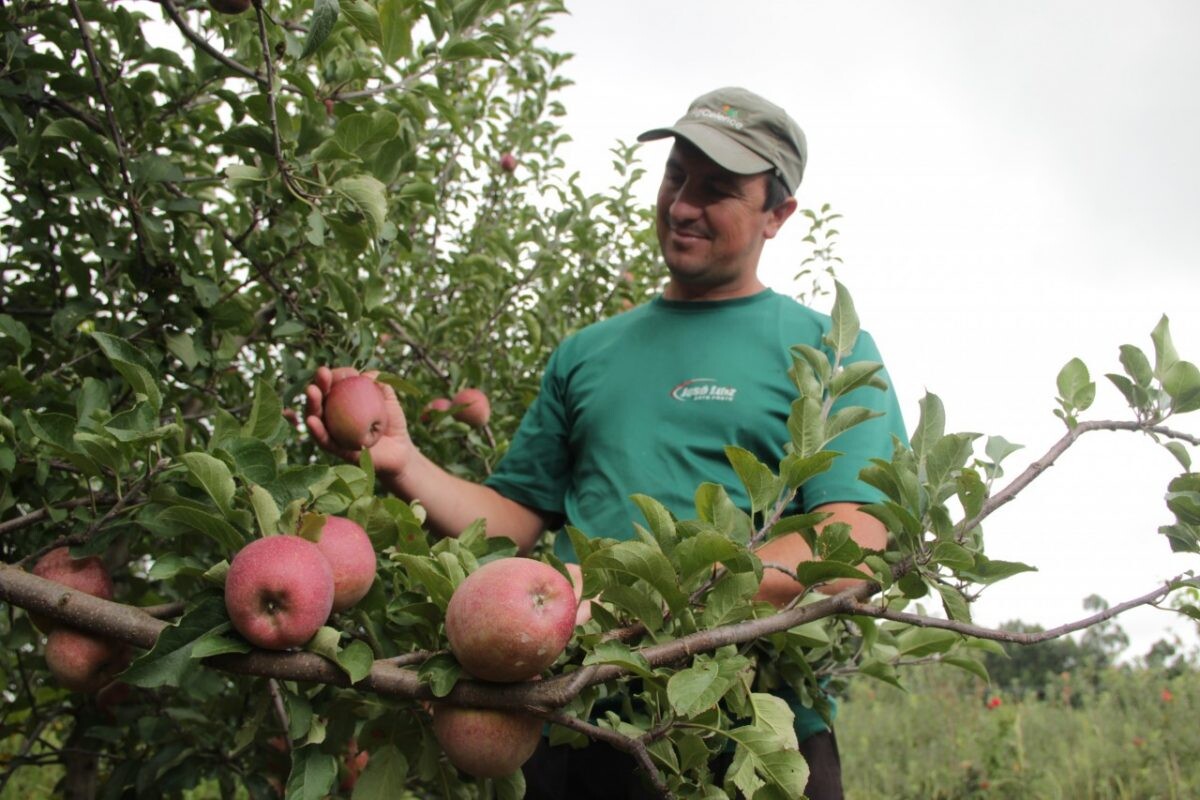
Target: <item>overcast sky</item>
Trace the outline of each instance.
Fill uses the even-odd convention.
[[[1065,430],[1053,413],[1057,371],[1078,355],[1098,380],[1098,402],[1087,418],[1132,418],[1105,372],[1119,372],[1118,347],[1129,342],[1151,354],[1150,331],[1165,312],[1181,357],[1200,362],[1200,62],[1198,2],[1030,1],[1026,0],[825,2],[745,0],[662,2],[568,2],[572,15],[557,20],[554,48],[577,54],[564,71],[576,84],[565,92],[568,165],[595,191],[610,181],[608,148],[649,128],[674,123],[695,96],[722,85],[743,85],[787,108],[807,133],[811,160],[798,196],[803,208],[829,203],[841,214],[841,273],[894,378],[911,431],[924,392],[938,394],[946,405],[949,430],[1001,435],[1027,447],[1008,461],[1010,477],[1046,452]],[[1200,568],[1200,558],[1173,554],[1156,528],[1172,519],[1162,500],[1168,480],[1182,470],[1165,450],[1132,433],[1092,433],[985,526],[990,557],[1031,562],[1041,570],[990,589],[976,606],[976,620],[989,625],[1015,618],[1049,627],[1082,617],[1082,599],[1096,592],[1113,604],[1147,592],[1168,576]],[[790,281],[806,252],[799,218],[768,246],[762,277],[778,290],[794,294]],[[1194,625],[1145,609],[1120,618],[1136,656],[1172,631],[1196,641]],[[649,174],[640,193],[650,204],[669,145],[660,141],[640,150]],[[1200,434],[1200,413],[1171,423],[1181,430]]]

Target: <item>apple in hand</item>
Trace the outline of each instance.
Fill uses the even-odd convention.
[[[488,423],[491,411],[489,399],[485,393],[476,388],[464,388],[452,397],[453,414],[454,418],[474,427],[482,427]]]
[[[226,577],[225,602],[232,623],[241,635],[256,646],[274,650],[286,650],[304,645],[328,619],[334,599],[334,578],[331,566],[316,544],[298,536],[276,535],[256,540],[243,547],[233,558]]]
[[[58,684],[72,691],[90,694],[98,692],[112,681],[128,664],[130,659],[128,647],[124,643],[108,640],[61,624],[48,634],[44,655],[48,668]]]
[[[514,682],[530,679],[551,665],[565,649],[575,626],[577,603],[572,583],[549,564],[528,558],[512,557],[498,559],[482,566],[465,578],[452,595],[447,608],[445,627],[451,650],[464,669],[478,679],[496,682]]]
[[[350,449],[371,448],[381,437],[387,424],[387,409],[383,393],[374,379],[363,375],[355,375],[333,382],[324,400],[324,424],[329,435],[339,446]]]
[[[47,552],[32,569],[32,573],[37,576],[103,599],[111,600],[113,596],[113,583],[106,567],[98,556],[90,556],[79,559],[71,558],[68,546],[63,546]],[[52,631],[57,625],[55,620],[39,615],[31,614],[30,619],[36,627],[44,632]]]
[[[332,515],[327,518],[319,539],[316,544],[329,563],[332,571],[334,586],[332,611],[337,612],[343,611],[353,606],[367,594],[374,580],[377,567],[375,551],[368,536],[363,528],[349,519]]]
[[[533,754],[541,738],[542,720],[535,716],[518,712],[484,709],[465,708],[439,703],[433,707],[432,729],[436,739],[452,764],[461,771],[480,778],[499,778],[516,772]]]

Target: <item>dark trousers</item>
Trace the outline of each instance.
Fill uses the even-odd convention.
[[[568,746],[550,748],[547,741],[543,739],[534,755],[523,767],[526,784],[526,800],[650,800],[659,797],[639,771],[633,757],[602,742],[593,742],[581,749],[573,749]],[[811,771],[804,793],[811,800],[843,800],[840,757],[835,736],[831,730],[816,734],[801,742],[799,748]],[[732,761],[732,754],[719,756],[713,763],[714,772],[721,777]]]

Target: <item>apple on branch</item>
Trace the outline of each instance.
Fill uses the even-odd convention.
[[[47,552],[33,567],[32,574],[82,592],[111,601],[113,594],[113,584],[109,573],[102,560],[97,555],[78,559],[72,558],[68,547],[62,546]],[[40,615],[31,614],[30,619],[39,630],[48,633],[58,626],[55,621]]]
[[[127,667],[130,660],[129,648],[124,643],[107,639],[60,624],[48,634],[44,655],[48,669],[59,684],[69,690],[89,694],[97,693]]]
[[[432,727],[435,737],[450,761],[457,769],[479,778],[497,778],[514,773],[532,756],[540,740],[543,724],[541,719],[530,714],[492,709],[465,708],[438,702],[432,709]]]
[[[243,637],[258,647],[275,650],[287,650],[304,645],[329,618],[334,600],[334,575],[329,562],[315,543],[297,536],[275,535],[256,540],[243,547],[233,558],[226,576],[225,591],[226,607],[233,625]]]
[[[530,679],[549,667],[564,650],[574,630],[577,607],[575,591],[570,581],[549,564],[527,558],[511,557],[496,560],[483,565],[464,579],[453,593],[447,607],[445,627],[451,650],[464,669],[474,677],[492,682],[516,682]]]
[[[375,578],[377,566],[374,548],[364,528],[347,518],[330,515],[326,520],[316,545],[328,561],[332,571],[334,587],[332,611],[339,612],[349,609],[360,601],[368,592]]]

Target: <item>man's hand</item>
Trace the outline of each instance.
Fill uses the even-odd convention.
[[[370,450],[375,471],[386,477],[395,477],[401,475],[409,465],[416,451],[409,435],[405,416],[393,389],[388,385],[380,383],[379,387],[384,397],[387,414],[385,427],[379,440]],[[354,368],[344,367],[332,369],[322,366],[317,370],[312,383],[306,388],[307,406],[306,424],[315,442],[323,449],[349,462],[357,463],[360,455],[360,450],[341,448],[330,437],[323,420],[324,400],[333,384],[346,378],[359,374]],[[374,377],[377,372],[364,373],[369,377]]]

